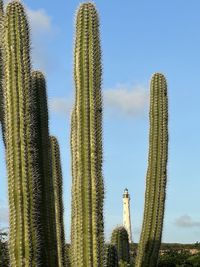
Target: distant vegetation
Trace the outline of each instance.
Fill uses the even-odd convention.
[[[8,235],[6,231],[0,230],[0,266],[4,267],[8,267],[9,266],[9,262],[8,245]]]
[[[165,243],[161,244],[158,261],[158,267],[187,267],[191,266],[196,267],[200,267],[200,243],[198,242],[192,244],[169,243]],[[133,260],[136,256],[137,252],[138,244],[131,244],[130,249],[130,253]]]
[[[188,250],[182,249],[179,250],[171,248],[172,249],[169,249],[160,254],[158,262],[158,267],[190,267],[188,266],[200,267],[200,252],[199,252],[194,255]]]
[[[165,243],[161,244],[161,248],[158,261],[158,267],[196,267],[200,267],[200,243],[197,242],[194,244]],[[117,259],[117,251],[114,246],[110,244],[106,244],[106,261],[108,264],[104,266],[113,267],[120,267],[127,266],[134,267],[134,262],[136,255],[138,244],[130,244],[130,264],[122,260],[119,264],[115,259]],[[8,243],[8,232],[0,230],[0,266],[9,267]],[[70,244],[66,244],[65,248],[66,250],[66,266],[69,267],[71,266],[70,261],[70,253],[69,255],[70,248]],[[193,256],[192,251],[196,253]]]

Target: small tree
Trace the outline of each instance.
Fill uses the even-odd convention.
[[[7,232],[6,232],[2,230],[0,230],[0,266],[8,267],[9,265],[9,258],[7,242],[8,242],[8,236]]]

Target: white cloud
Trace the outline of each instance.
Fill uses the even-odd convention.
[[[122,86],[114,89],[105,90],[104,95],[104,101],[105,107],[108,107],[112,112],[131,117],[134,116],[138,116],[143,115],[148,104],[148,93],[146,89],[142,86],[137,86],[133,87],[130,89]]]
[[[131,89],[120,87],[121,88],[111,89],[105,90],[103,94],[104,96],[104,106],[110,111],[112,115],[116,115],[116,113],[123,116],[127,116],[132,117],[139,116],[143,115],[148,104],[148,102],[149,96],[147,91],[144,87],[140,86],[137,86]],[[55,113],[64,114],[66,115],[69,114],[72,108],[73,103],[72,99],[60,98],[53,98],[49,100],[50,106],[50,110]]]
[[[54,66],[53,60],[50,53],[49,52],[48,47],[49,41],[53,40],[51,38],[57,30],[57,27],[53,24],[52,17],[48,14],[46,10],[41,8],[35,9],[33,9],[25,5],[27,15],[30,27],[31,38],[32,58],[33,65],[35,69],[40,69],[44,71],[45,72],[49,72],[47,71],[52,70],[52,66]],[[6,0],[5,3],[7,4],[12,1],[10,0]]]
[[[44,9],[33,10],[29,8],[27,8],[27,12],[29,20],[30,21],[32,34],[35,35],[40,34],[45,32],[50,33],[53,27],[51,18]]]
[[[52,28],[52,19],[47,13],[44,9],[40,8],[36,10],[34,10],[28,7],[26,7],[26,12],[28,16],[31,26],[32,30],[37,33],[44,31],[50,31]],[[10,0],[6,0],[5,2],[5,6],[6,5],[12,1]]]
[[[52,28],[52,20],[51,18],[44,9],[40,8],[41,9],[34,10],[28,7],[26,7],[26,12],[28,16],[31,26],[32,31],[35,33],[39,33],[43,31],[45,31],[49,32]],[[13,1],[11,0],[5,0],[5,5]]]
[[[53,60],[51,55],[49,52],[48,47],[49,43],[52,39],[53,34],[55,33],[56,27],[53,25],[51,15],[50,17],[44,9],[38,9],[34,10],[28,7],[27,8],[27,13],[30,24],[31,33],[32,53],[33,64],[34,68],[39,69],[47,73],[48,71],[52,69],[52,66],[54,66]]]
[[[181,216],[175,220],[175,225],[179,227],[186,228],[200,227],[200,221],[196,221],[192,219],[189,215],[183,215]]]
[[[72,109],[72,99],[63,98],[59,97],[55,97],[57,98],[51,98],[49,99],[49,103],[50,111],[53,111],[51,112],[56,113],[62,115],[69,115]]]

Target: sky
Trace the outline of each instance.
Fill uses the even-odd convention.
[[[113,229],[122,224],[122,196],[124,188],[127,187],[131,196],[131,217],[134,242],[138,242],[142,223],[148,150],[148,140],[149,122],[148,118],[149,98],[149,84],[152,74],[156,72],[162,72],[166,77],[168,82],[169,106],[169,152],[167,194],[163,238],[163,242],[195,243],[200,240],[200,212],[199,208],[200,196],[199,192],[200,184],[199,172],[200,158],[200,124],[196,122],[200,114],[200,18],[199,14],[200,6],[200,0],[183,1],[179,0],[160,1],[156,0],[117,0],[103,1],[94,1],[99,12],[102,51],[103,73],[104,119],[103,123],[104,159],[103,169],[106,195],[104,208],[106,240],[109,240]],[[60,145],[64,186],[63,198],[65,209],[64,216],[66,241],[69,242],[70,236],[71,175],[70,140],[70,114],[74,97],[73,66],[73,52],[75,15],[80,2],[76,0],[70,1],[27,0],[23,2],[26,7],[31,27],[32,64],[34,69],[40,69],[45,73],[48,89],[50,134],[57,136]],[[1,141],[0,148],[0,156],[1,160],[0,171],[0,228],[8,226],[7,178],[6,174],[4,149]]]

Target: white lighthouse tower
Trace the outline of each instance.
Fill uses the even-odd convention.
[[[130,196],[128,192],[128,191],[127,187],[124,191],[123,198],[123,225],[126,229],[128,233],[129,239],[129,243],[132,243],[132,236],[131,225],[130,208]]]

